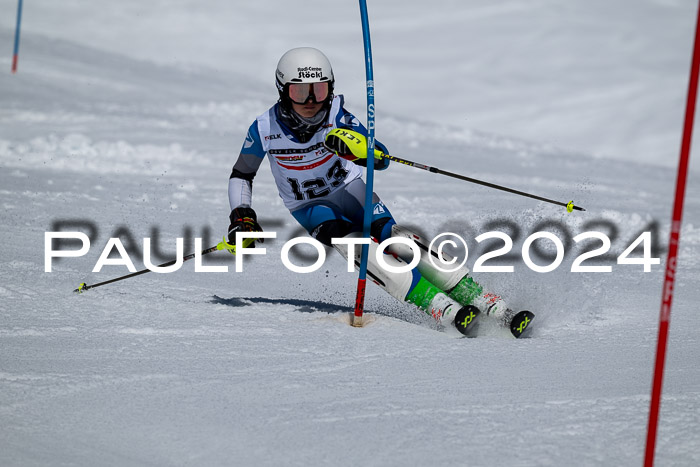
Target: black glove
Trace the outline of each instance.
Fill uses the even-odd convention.
[[[257,216],[254,210],[249,207],[240,207],[233,209],[229,216],[230,222],[228,230],[228,240],[230,244],[235,244],[235,236],[236,232],[262,232],[262,228],[257,221]],[[265,239],[256,239],[262,243]],[[254,246],[254,242],[253,244],[249,246]]]

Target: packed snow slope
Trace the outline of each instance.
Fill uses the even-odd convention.
[[[397,302],[372,284],[367,293],[368,324],[360,330],[347,325],[356,279],[334,252],[318,272],[300,275],[286,270],[279,257],[283,244],[301,232],[278,197],[266,162],[254,182],[254,203],[264,229],[278,234],[264,244],[268,254],[246,260],[242,272],[234,272],[233,259],[221,251],[205,257],[205,265],[228,265],[228,273],[195,273],[192,260],[172,275],[151,273],[78,294],[71,293],[81,281],[91,284],[128,273],[124,266],[105,266],[101,272],[91,272],[110,236],[121,238],[139,269],[144,237],[156,238],[162,262],[174,253],[175,238],[203,238],[204,248],[218,242],[228,223],[227,179],[249,123],[276,100],[272,82],[248,70],[216,70],[135,58],[27,29],[19,75],[0,74],[0,381],[0,464],[5,465],[463,465],[640,465],[643,453],[674,172],[670,168],[610,159],[433,120],[415,119],[386,108],[378,121],[378,135],[394,154],[488,181],[566,201],[573,199],[588,211],[575,212],[394,164],[376,177],[376,189],[399,221],[431,236],[449,230],[469,240],[469,266],[486,250],[473,238],[493,229],[512,235],[514,273],[482,273],[476,278],[520,309],[529,308],[538,314],[530,338],[518,340],[485,321],[478,339],[451,339],[413,307]],[[700,464],[700,328],[697,317],[700,294],[700,197],[697,172],[689,178],[658,444],[658,466]],[[524,237],[539,230],[550,230],[565,240],[585,231],[600,230],[613,239],[608,257],[583,263],[611,265],[610,273],[571,273],[570,268],[577,255],[600,244],[568,241],[565,260],[553,273],[533,273],[519,258]],[[44,272],[45,231],[79,230],[92,236],[91,248],[84,257],[53,260],[51,273]],[[652,231],[661,263],[645,273],[640,265],[615,264],[616,257],[644,230]],[[11,43],[11,29],[2,28],[0,43]],[[549,260],[532,256],[539,265]]]

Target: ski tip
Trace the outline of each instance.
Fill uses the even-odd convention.
[[[525,335],[527,330],[530,329],[530,325],[533,320],[535,316],[532,312],[525,310],[519,312],[515,315],[511,321],[510,326],[510,330],[515,338],[521,338]]]
[[[85,284],[87,283],[81,283],[77,289],[73,290],[74,293],[76,293],[80,294],[87,290],[88,288],[89,287]]]

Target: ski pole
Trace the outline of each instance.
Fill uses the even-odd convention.
[[[91,285],[87,285],[86,283],[81,283],[79,287],[72,291],[79,294],[87,290],[105,285],[140,275],[150,272],[152,270],[147,268],[142,270],[102,282]],[[223,241],[214,246],[202,251],[200,254],[205,255],[218,250],[226,250],[235,255],[235,245],[227,244],[225,237]],[[158,267],[165,267],[173,265],[178,261],[176,260],[172,260],[157,266]],[[243,247],[249,246],[255,239],[246,238],[243,243]],[[182,258],[183,262],[191,259],[195,257],[197,253],[193,253]]]
[[[383,158],[412,167],[424,170],[458,179],[519,195],[561,206],[566,207],[568,212],[572,212],[573,210],[584,211],[586,209],[574,205],[573,201],[566,203],[531,194],[499,185],[458,174],[383,153],[383,152],[375,148],[375,158]],[[355,157],[360,158],[366,158],[366,146],[363,135],[352,130],[336,128],[327,135],[325,142],[326,147],[332,151],[341,154],[351,154]]]

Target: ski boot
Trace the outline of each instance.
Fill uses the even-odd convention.
[[[465,275],[453,289],[449,291],[449,296],[463,305],[470,304],[481,310],[484,315],[495,320],[502,326],[508,328],[515,338],[520,338],[529,326],[534,318],[534,314],[532,312],[525,310],[518,312],[508,308],[504,300],[498,295],[491,293],[484,293],[483,288],[468,275]]]
[[[478,323],[476,319],[481,312],[477,307],[469,305],[465,306],[447,295],[437,287],[423,278],[421,278],[406,300],[407,301],[416,305],[445,327],[446,332],[455,335],[457,334],[450,332],[455,329],[463,335],[470,336],[474,336]]]
[[[443,293],[438,293],[433,299],[430,304],[430,314],[439,322],[444,326],[448,333],[453,334],[450,330],[455,329],[465,336],[471,337],[475,336],[478,325],[477,317],[482,313],[477,307],[471,305],[463,306]]]

